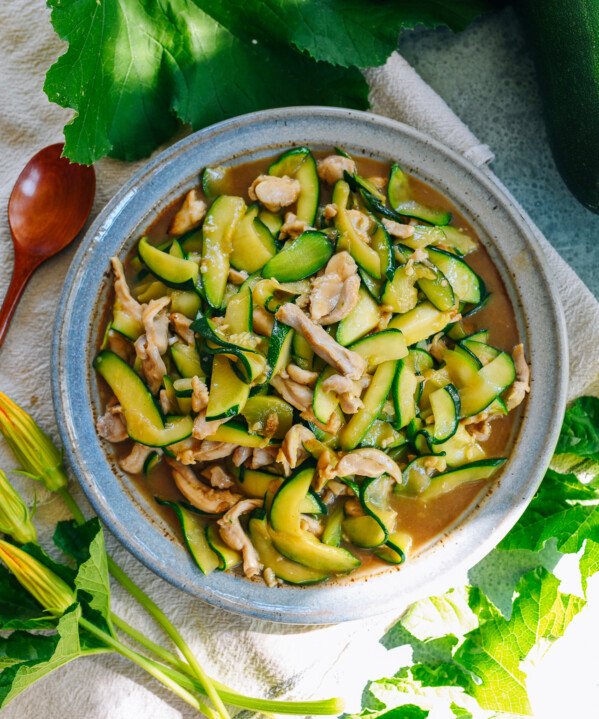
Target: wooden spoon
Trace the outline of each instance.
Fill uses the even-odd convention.
[[[33,156],[19,176],[12,191],[8,205],[8,217],[14,248],[14,266],[12,279],[0,313],[0,347],[3,342],[18,302],[31,275],[40,264],[60,251],[74,240],[84,225],[92,208],[95,192],[95,175],[93,167],[73,164],[61,156],[64,144],[60,143],[46,147]]]

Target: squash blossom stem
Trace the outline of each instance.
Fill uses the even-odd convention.
[[[10,483],[5,473],[0,469],[0,532],[12,537],[18,544],[24,544],[30,542],[35,543],[37,540],[37,533],[31,519],[31,514],[29,509],[19,494]]]
[[[54,492],[66,487],[68,481],[62,457],[49,436],[43,432],[30,415],[6,395],[0,391],[0,431],[26,474],[43,483],[48,490]]]
[[[59,577],[47,567],[36,559],[21,549],[3,540],[0,540],[0,558],[20,583],[47,611],[55,616],[60,616],[77,601],[74,591]]]

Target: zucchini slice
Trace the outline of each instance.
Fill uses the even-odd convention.
[[[174,290],[174,289],[170,291],[171,301],[170,310],[173,312],[179,312],[190,319],[194,319],[200,309],[201,301],[200,295],[196,291]]]
[[[176,341],[170,348],[171,356],[179,374],[184,378],[190,378],[196,376],[203,378],[205,374],[201,365],[200,357],[196,348],[181,341]]]
[[[199,270],[198,263],[181,257],[174,256],[151,245],[146,237],[141,237],[138,246],[138,256],[146,267],[164,284],[170,287],[182,289],[197,290]]]
[[[304,369],[308,370],[312,370],[314,355],[314,351],[311,346],[303,336],[298,333],[294,333],[292,343],[292,354],[297,364]]]
[[[284,246],[282,250],[266,263],[262,270],[263,278],[274,278],[282,282],[292,282],[309,277],[317,272],[327,263],[333,253],[333,245],[324,233],[313,230],[308,230]]]
[[[458,392],[454,385],[449,384],[431,393],[429,400],[434,419],[433,433],[431,438],[433,443],[438,444],[446,441],[455,434],[457,428],[460,415],[460,400]]]
[[[268,375],[268,380],[275,376],[289,364],[291,356],[291,350],[294,331],[288,326],[275,319],[268,347],[267,357]]]
[[[144,475],[146,477],[160,464],[162,457],[162,453],[156,451],[152,451],[148,456],[144,462],[142,470]]]
[[[303,221],[312,226],[315,220],[318,208],[319,196],[319,181],[315,159],[309,149],[305,147],[298,147],[284,153],[269,167],[268,174],[280,177],[287,175],[299,181],[301,189],[295,213],[298,220]]]
[[[367,362],[370,367],[375,367],[384,362],[389,361],[402,359],[408,355],[408,351],[402,332],[396,329],[387,329],[358,340],[351,344],[348,348],[363,357]]]
[[[390,504],[395,482],[392,478],[386,475],[377,477],[364,479],[360,486],[359,500],[365,512],[379,524],[385,535],[384,541],[386,541],[390,533],[394,531],[397,514]]]
[[[180,503],[166,500],[155,497],[156,502],[173,510],[179,521],[185,543],[194,561],[203,574],[207,575],[219,567],[220,563],[219,557],[213,550],[208,543],[206,535],[206,520],[186,508]]]
[[[285,480],[275,495],[270,509],[269,518],[273,530],[298,534],[301,530],[300,525],[301,505],[308,492],[315,473],[314,466],[301,470]]]
[[[228,194],[230,182],[230,168],[219,166],[208,167],[203,170],[201,174],[201,181],[202,189],[206,197],[210,199],[223,195]]]
[[[476,341],[471,338],[467,338],[459,343],[459,346],[467,350],[471,354],[475,356],[481,365],[485,365],[489,363],[498,356],[502,351],[487,344],[483,341]]]
[[[412,546],[413,538],[407,532],[397,531],[390,535],[385,546],[380,548],[375,551],[376,556],[388,563],[398,565],[404,563]]]
[[[323,581],[329,577],[329,573],[319,570],[315,570],[292,561],[286,558],[277,551],[273,544],[270,536],[266,519],[262,517],[252,517],[249,522],[249,532],[250,538],[259,555],[261,561],[265,567],[271,569],[278,578],[288,583],[298,585],[309,585]]]
[[[336,334],[336,339],[342,346],[346,346],[354,342],[374,329],[379,324],[381,317],[381,310],[378,304],[366,290],[360,287],[358,301],[356,305],[349,315],[339,322]]]
[[[280,213],[273,213],[263,208],[259,210],[258,219],[268,228],[274,240],[278,238],[281,228],[284,223],[283,218]]]
[[[123,311],[120,301],[116,300],[113,309],[113,317],[110,328],[123,336],[133,342],[139,338],[144,332],[144,330],[142,322],[134,318],[129,314]]]
[[[371,246],[378,255],[380,260],[381,276],[389,280],[393,278],[395,267],[395,259],[391,239],[385,227],[381,224],[377,222],[377,227],[375,232],[371,239]]]
[[[239,378],[233,369],[229,360],[222,355],[214,355],[208,404],[206,410],[206,420],[210,421],[234,416],[241,412],[249,396],[249,385]]]
[[[244,283],[237,294],[232,297],[228,302],[225,314],[225,323],[230,334],[253,333],[253,307],[252,292],[248,284]]]
[[[414,347],[409,350],[406,361],[412,370],[417,374],[421,374],[426,370],[434,368],[434,359],[430,353],[419,347]]]
[[[378,366],[371,382],[363,398],[364,407],[359,410],[339,432],[338,436],[341,448],[346,451],[353,449],[359,445],[375,420],[387,398],[396,372],[397,362],[393,361],[383,362]]]
[[[378,280],[374,278],[361,268],[359,268],[358,272],[361,278],[363,284],[374,299],[379,302],[386,283],[381,279]]]
[[[403,494],[407,494],[412,496],[421,494],[429,485],[431,481],[431,476],[434,471],[434,463],[432,467],[430,457],[433,455],[423,455],[411,461],[405,468],[402,473],[402,478],[404,483],[404,487],[397,486],[394,493]]]
[[[440,249],[432,248],[427,249],[430,261],[440,270],[451,286],[455,295],[460,301],[468,303],[477,304],[480,302],[486,291],[481,278],[469,267],[465,261],[455,255]]]
[[[429,301],[418,304],[414,309],[402,315],[394,317],[389,324],[388,328],[402,330],[406,344],[410,346],[428,338],[433,335],[443,330],[452,320],[454,316],[453,312],[443,312],[434,307]]]
[[[478,371],[478,375],[473,383],[460,389],[461,414],[464,418],[477,414],[485,409],[506,389],[514,382],[516,375],[513,360],[509,354],[502,352],[493,360]]]
[[[312,405],[312,410],[316,419],[324,424],[328,422],[331,416],[339,404],[339,398],[335,393],[324,391],[322,387],[323,382],[329,377],[337,373],[333,367],[327,366],[319,376],[314,387],[314,391]]]
[[[245,212],[245,204],[242,198],[228,195],[221,195],[213,203],[209,209],[202,227],[203,245],[200,269],[206,301],[214,308],[220,308],[223,303],[230,264],[230,257],[232,250],[232,239],[238,224]]]
[[[395,411],[395,425],[397,429],[401,429],[407,426],[417,413],[416,398],[416,393],[420,383],[419,382],[414,371],[410,368],[409,363],[404,360],[400,360],[397,365],[397,369],[393,381],[391,390]]]
[[[350,542],[356,546],[362,548],[373,548],[378,547],[386,541],[388,534],[378,521],[371,516],[367,515],[351,517],[344,520],[342,524],[342,529]]]
[[[274,545],[281,554],[290,559],[310,568],[331,573],[347,573],[360,566],[361,561],[347,550],[322,543],[311,533],[304,531],[297,533],[284,532],[271,529],[270,534]]]
[[[231,421],[219,426],[215,432],[206,438],[211,441],[215,441],[236,444],[240,446],[255,448],[265,447],[270,443],[268,439],[256,434],[249,433],[244,427],[233,421]]]
[[[465,233],[462,229],[447,225],[441,228],[445,236],[443,244],[447,245],[452,248],[453,251],[463,256],[468,254],[478,249],[478,245],[470,236]]]
[[[448,225],[452,218],[451,212],[443,210],[427,207],[413,200],[412,199],[408,176],[403,171],[398,164],[393,164],[390,171],[387,191],[390,205],[399,214],[428,222],[434,225]]]
[[[114,353],[104,350],[99,353],[94,360],[93,366],[109,385],[122,407],[129,436],[135,441],[148,446],[162,447],[181,441],[191,435],[193,424],[191,417],[167,417],[164,422],[154,398],[140,378],[130,366]]]
[[[376,419],[360,443],[360,447],[374,447],[385,450],[400,447],[406,445],[407,441],[406,437],[401,433],[395,430],[389,421],[384,421]]]
[[[276,253],[276,244],[268,228],[258,217],[259,209],[258,205],[252,205],[247,210],[245,215],[238,223],[232,238],[232,250],[230,260],[232,266],[237,269],[246,271],[251,274],[263,267]]]
[[[223,571],[232,569],[242,563],[242,557],[241,553],[230,548],[222,539],[215,523],[209,523],[206,528],[206,537],[208,545],[217,557],[219,562],[218,569]]]
[[[277,423],[276,428],[271,436],[274,438],[283,439],[293,424],[293,407],[280,398],[275,396],[256,395],[249,398],[240,412],[246,420],[252,432],[263,435],[267,428],[269,417],[275,415]]]
[[[439,474],[432,479],[428,487],[421,493],[419,498],[423,501],[429,501],[449,492],[464,484],[475,482],[488,479],[493,476],[496,472],[505,462],[507,458],[496,458],[482,460],[465,465],[453,470]]]
[[[244,493],[250,497],[255,498],[263,498],[268,491],[279,487],[282,482],[282,477],[257,470],[246,469],[242,464],[239,473],[238,480]]]
[[[469,353],[446,349],[443,354],[443,359],[452,381],[459,389],[466,387],[476,382],[481,365],[477,358],[473,354]]]
[[[340,180],[335,184],[331,201],[337,206],[337,213],[334,219],[335,227],[340,234],[337,246],[339,250],[347,250],[359,266],[375,279],[380,279],[383,274],[381,270],[381,260],[377,251],[368,245],[356,231],[347,214],[347,208],[350,192],[350,188],[347,182]],[[388,267],[385,265],[385,272]]]
[[[335,506],[333,510],[328,516],[326,520],[324,529],[321,540],[324,544],[337,547],[340,546],[342,535],[342,524],[345,518],[344,511],[344,507],[343,503],[340,503]]]

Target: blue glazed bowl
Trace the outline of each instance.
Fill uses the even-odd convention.
[[[67,276],[57,316],[53,352],[53,393],[60,431],[69,462],[97,514],[127,548],[159,576],[206,602],[239,613],[287,623],[320,624],[350,620],[388,611],[427,592],[451,574],[466,571],[492,549],[516,522],[537,489],[554,447],[565,402],[567,378],[567,350],[563,315],[546,273],[541,250],[528,224],[503,190],[461,156],[408,126],[375,115],[342,109],[305,107],[273,110],[239,117],[193,134],[153,159],[118,192],[103,210],[83,240]],[[290,146],[300,144],[325,149],[341,144],[352,153],[396,162],[449,197],[473,225],[498,268],[515,309],[519,331],[531,362],[532,391],[526,404],[514,449],[500,478],[441,538],[400,568],[390,568],[320,586],[300,588],[287,586],[274,589],[219,571],[203,577],[169,527],[117,467],[94,429],[100,407],[98,388],[91,366],[97,342],[102,310],[110,287],[109,256],[124,256],[157,214],[197,183],[198,172],[205,166],[219,164],[233,165],[273,155]]]

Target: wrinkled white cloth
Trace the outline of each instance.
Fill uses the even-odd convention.
[[[356,709],[366,680],[392,673],[401,665],[396,651],[388,652],[378,643],[387,625],[401,613],[401,597],[395,614],[371,620],[321,628],[290,627],[231,615],[194,600],[151,574],[109,536],[106,540],[115,559],[142,585],[181,628],[209,672],[238,690],[257,695],[315,699],[339,694],[348,700],[350,709]],[[0,143],[2,154],[0,169],[0,296],[4,296],[10,277],[12,254],[6,214],[9,192],[24,164],[35,151],[62,138],[62,128],[70,113],[50,104],[42,92],[43,74],[63,48],[49,26],[48,14],[41,2],[25,3],[15,0],[0,3],[0,37],[6,49],[0,69]],[[7,719],[58,719],[67,714],[75,719],[172,719],[197,716],[193,711],[119,657],[102,656],[80,660],[46,678],[14,701],[2,714]],[[56,436],[50,389],[50,355],[52,326],[61,286],[74,250],[68,250],[37,271],[22,300],[0,356],[0,388],[35,414],[41,425]],[[373,110],[409,123],[454,147],[481,166],[493,156],[401,58],[395,54],[385,67],[371,72]],[[567,318],[571,347],[598,346],[599,310],[589,292],[546,242],[547,259],[559,284]],[[97,180],[96,213],[138,166],[104,159],[96,165]],[[114,587],[114,610],[149,636],[162,639],[152,623],[118,587]],[[571,359],[571,397],[580,393],[597,374],[599,357],[594,352]],[[67,516],[59,502],[38,492],[39,506],[36,521],[46,542],[56,520]],[[8,470],[14,462],[0,443],[0,466]],[[31,494],[31,483],[16,481]]]

